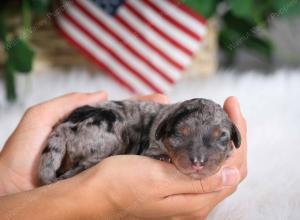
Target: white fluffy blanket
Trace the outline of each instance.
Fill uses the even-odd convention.
[[[206,79],[185,79],[180,82],[169,95],[174,102],[194,97],[206,97],[222,103],[227,96],[234,95],[240,99],[242,110],[248,121],[249,167],[249,173],[247,178],[240,186],[237,192],[219,205],[211,215],[209,219],[218,220],[258,220],[262,219],[279,220],[287,219],[292,220],[300,219],[300,87],[300,70],[280,70],[271,75],[265,75],[253,72],[238,74],[231,72],[221,71],[216,76]],[[20,100],[17,104],[9,105],[5,102],[3,91],[3,82],[0,82],[0,149],[3,144],[16,125],[25,109],[31,105],[71,91],[92,91],[101,89],[109,91],[111,99],[123,99],[131,95],[102,74],[91,76],[81,71],[75,70],[67,74],[62,74],[58,71],[40,74],[35,74],[29,79],[18,79],[19,83],[27,85],[20,88]]]

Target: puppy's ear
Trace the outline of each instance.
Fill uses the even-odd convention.
[[[240,133],[238,129],[234,123],[232,123],[231,132],[231,139],[233,142],[235,146],[235,148],[239,148],[241,144],[241,137]]]
[[[169,115],[163,120],[162,121],[158,127],[155,134],[156,140],[162,139],[164,137],[173,133],[176,126],[179,122],[183,120],[192,113],[197,111],[200,109],[198,108],[190,108],[190,106],[184,106],[185,103],[183,103],[178,107],[176,108],[174,112],[173,112]]]
[[[162,139],[162,137],[166,136],[167,132],[167,125],[168,121],[167,119],[169,118],[165,119],[159,124],[159,125],[156,131],[155,136],[156,140]]]

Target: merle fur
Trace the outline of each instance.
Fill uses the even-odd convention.
[[[88,106],[84,106],[75,110],[61,123],[56,126],[50,135],[46,147],[42,153],[39,175],[43,184],[47,184],[55,182],[59,180],[71,177],[92,166],[109,156],[120,154],[133,154],[144,155],[156,158],[171,158],[177,168],[185,174],[185,166],[191,166],[191,160],[203,159],[202,163],[207,162],[207,170],[215,168],[221,163],[226,159],[231,151],[229,141],[232,140],[236,148],[240,147],[241,138],[238,129],[230,120],[227,115],[219,105],[209,100],[203,99],[194,99],[169,105],[163,105],[151,102],[141,102],[128,100],[122,101],[110,101],[103,103],[96,107]],[[211,129],[216,127],[223,129],[225,134],[218,141],[210,138]],[[179,131],[184,126],[188,127],[190,132],[188,136],[182,136]],[[179,161],[180,154],[187,158],[186,161]],[[172,144],[166,147],[165,140]],[[209,158],[213,158],[213,162],[209,163]],[[210,147],[213,143],[214,147]],[[205,175],[209,175],[208,171]]]

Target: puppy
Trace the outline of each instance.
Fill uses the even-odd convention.
[[[206,99],[193,99],[178,103],[166,105],[150,102],[142,102],[129,100],[123,101],[111,101],[105,102],[96,107],[88,106],[81,107],[72,112],[63,122],[57,125],[49,136],[48,143],[42,154],[39,175],[43,184],[48,184],[71,177],[96,164],[110,156],[121,154],[134,154],[147,156],[165,161],[172,162],[180,172],[193,178],[202,179],[217,172],[223,163],[230,155],[234,147],[239,148],[241,141],[240,133],[237,128],[231,121],[220,105]]]

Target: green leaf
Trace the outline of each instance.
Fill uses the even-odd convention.
[[[13,66],[9,63],[11,62],[7,62],[5,66],[4,73],[5,80],[6,96],[8,100],[13,101],[16,99],[15,79],[15,72]]]
[[[256,32],[254,31],[255,25],[247,20],[240,18],[234,17],[236,16],[229,12],[224,17],[224,22],[220,33],[219,40],[220,47],[226,52],[232,56],[234,56],[237,50],[241,48],[247,48],[251,50],[254,50],[267,57],[270,58],[272,54],[273,48],[271,43],[268,39],[257,36]]]
[[[222,49],[230,60],[234,60],[237,50],[244,46],[245,42],[253,33],[252,34],[252,29],[254,26],[254,24],[247,20],[242,18],[237,17],[237,16],[230,12],[229,12],[224,15],[222,29],[220,30],[219,39],[219,44]]]
[[[245,43],[245,47],[249,48],[247,49],[253,50],[259,53],[260,54],[264,55],[266,58],[270,59],[272,55],[273,49],[273,45],[269,39],[265,38],[260,38],[253,36],[252,35]]]
[[[234,53],[237,48],[239,47],[238,43],[238,39],[239,39],[241,35],[237,32],[228,28],[221,30],[219,36],[219,43],[222,49],[228,52],[229,53]]]
[[[257,23],[266,23],[269,17],[275,10],[272,2],[274,0],[266,0],[268,1],[264,1],[256,2],[256,4],[259,4],[259,7],[254,7],[253,11],[253,15]]]
[[[218,4],[218,0],[182,0],[182,2],[201,15],[207,18],[208,18],[215,14],[217,5]]]
[[[300,1],[298,0],[292,0],[288,1],[284,0],[273,0],[272,2],[275,9],[274,13],[275,13],[279,16],[284,17],[299,16],[300,12]]]
[[[253,15],[252,12],[254,7],[254,3],[253,0],[228,0],[231,7],[232,13],[237,16],[243,18],[251,20],[253,19]]]
[[[23,73],[29,73],[31,70],[33,61],[34,53],[32,50],[25,41],[19,38],[14,38],[14,40],[10,41],[6,46],[6,50],[8,54],[8,62],[13,66],[16,71]]]
[[[29,1],[27,0],[22,0],[22,10],[23,26],[23,32],[25,33],[30,29],[31,21],[31,13],[29,5]]]
[[[29,0],[30,7],[34,13],[39,14],[37,15],[42,15],[47,13],[50,7],[50,5],[51,1],[49,0]]]
[[[220,31],[219,36],[219,44],[221,49],[225,52],[226,56],[226,61],[225,65],[227,66],[231,66],[234,62],[234,59],[238,48],[235,44],[234,38],[237,38],[236,32],[233,32],[229,29],[224,29]]]
[[[225,14],[223,18],[224,26],[236,31],[237,32],[238,32],[242,35],[244,35],[251,31],[252,28],[255,27],[256,24],[252,21],[250,21],[246,19],[238,17],[233,13],[229,11],[229,12]]]

